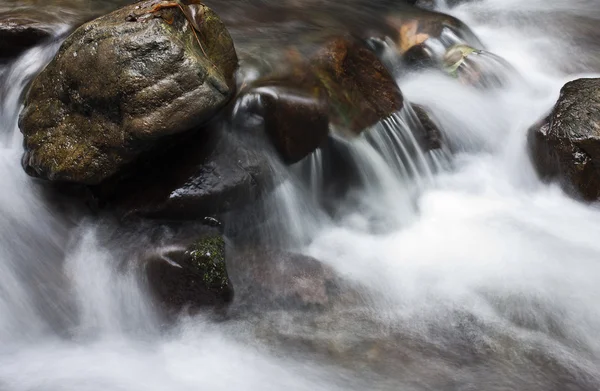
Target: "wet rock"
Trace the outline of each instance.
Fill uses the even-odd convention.
[[[235,110],[236,121],[242,126],[248,126],[252,121],[246,117],[250,116],[258,121],[285,162],[290,164],[298,162],[319,147],[325,140],[329,131],[328,104],[326,92],[322,85],[313,82],[304,84],[300,83],[296,86],[284,82],[272,81],[263,81],[262,83],[249,89],[239,98]]]
[[[402,108],[403,100],[401,93],[395,81],[388,71],[374,53],[366,47],[364,43],[346,37],[333,40],[318,52],[311,62],[315,73],[326,89],[329,97],[330,113],[330,123],[343,132],[359,133],[366,128],[371,126]]]
[[[546,179],[558,178],[566,188],[574,194],[588,200],[597,200],[600,196],[600,172],[598,168],[600,163],[600,79],[580,79],[568,83],[562,88],[559,99],[549,116],[530,129],[528,140],[533,163],[542,177]]]
[[[141,166],[129,177],[116,183],[108,183],[95,189],[99,197],[126,217],[142,216],[156,219],[173,220],[192,220],[218,214],[248,205],[271,187],[271,173],[268,159],[264,152],[254,149],[243,140],[222,129],[206,129],[174,146],[170,152]]]
[[[240,310],[270,310],[279,309],[316,310],[328,308],[339,293],[339,282],[332,270],[315,259],[304,255],[269,249],[253,249],[251,250],[238,250],[228,261],[228,268],[230,277],[236,290],[236,299],[233,305]]]
[[[394,79],[383,64],[364,42],[348,36],[331,38],[307,56],[294,47],[290,47],[284,59],[286,67],[276,70],[254,82],[248,90],[239,97],[234,114],[237,124],[247,125],[256,120],[263,126],[282,157],[288,164],[299,161],[324,143],[331,125],[338,133],[354,136],[401,109],[403,105],[402,95]]]
[[[23,164],[29,174],[56,181],[97,184],[116,174],[143,153],[160,148],[161,139],[194,129],[211,119],[230,98],[234,88],[234,72],[237,66],[237,58],[229,34],[217,16],[210,9],[198,2],[184,8],[170,7],[151,12],[156,1],[143,1],[126,7],[81,26],[65,41],[56,57],[34,81],[28,94],[20,123],[25,145]]]
[[[516,71],[502,58],[486,51],[476,49],[467,45],[455,45],[448,49],[443,58],[443,63],[444,69],[449,75],[458,79],[461,83],[474,86],[487,88],[492,87],[500,87],[506,85],[511,74],[515,75]]]
[[[465,23],[454,17],[442,13],[414,8],[407,12],[393,12],[387,15],[385,19],[386,24],[392,28],[398,33],[395,38],[398,49],[401,55],[414,46],[419,45],[430,39],[440,40],[442,45],[446,46],[460,42],[466,42],[470,45],[476,47],[482,47],[481,42]]]
[[[431,50],[423,43],[419,43],[421,44],[414,45],[405,52],[402,56],[402,62],[407,69],[416,70],[432,67],[436,66],[436,62],[434,58],[434,55]]]
[[[419,121],[423,131],[419,133],[421,143],[425,151],[426,150],[442,149],[443,143],[443,136],[438,126],[429,113],[427,108],[421,105],[415,104],[411,104],[410,106]]]
[[[52,29],[49,24],[42,21],[49,16],[38,13],[28,12],[12,12],[0,12],[0,63],[15,57],[27,50],[52,37]]]
[[[228,277],[225,261],[225,243],[222,237],[216,232],[203,236],[187,247],[175,247],[165,249],[163,253],[146,260],[145,267],[147,279],[151,292],[167,310],[179,312],[183,309],[195,310],[209,306],[221,307],[233,299],[233,288]]]

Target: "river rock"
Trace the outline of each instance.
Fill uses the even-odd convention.
[[[568,83],[561,89],[560,96],[550,115],[530,129],[528,140],[533,163],[542,177],[546,179],[558,178],[567,190],[587,200],[597,200],[600,196],[600,124],[600,79],[589,79],[577,79]]]
[[[166,220],[194,220],[222,213],[249,205],[271,187],[272,177],[267,156],[263,151],[256,149],[245,140],[221,128],[211,128],[200,131],[176,145],[167,153],[140,166],[128,177],[115,183],[108,182],[95,188],[96,196],[123,217],[145,217]]]
[[[295,163],[325,143],[331,125],[339,133],[353,136],[403,108],[402,95],[394,79],[383,64],[364,42],[349,36],[338,36],[330,39],[308,54],[302,52],[295,47],[289,47],[286,56],[282,57],[286,66],[278,68],[261,78],[252,82],[251,86],[238,99],[234,113],[236,126],[244,128],[254,127],[253,121],[259,121],[286,163]]]
[[[20,54],[26,50],[52,37],[52,30],[51,25],[43,22],[44,16],[38,13],[28,12],[12,12],[0,12],[0,62],[6,61]]]
[[[314,79],[305,83],[300,80],[296,83],[288,83],[276,80],[265,80],[249,89],[239,98],[235,110],[236,126],[248,127],[253,125],[262,127],[266,133],[284,161],[289,164],[296,163],[319,147],[325,140],[329,131],[328,103],[327,94],[324,87]],[[253,123],[258,120],[258,124]]]
[[[311,62],[315,73],[328,92],[330,105],[330,123],[342,131],[349,131],[356,134],[398,111],[403,107],[403,100],[402,95],[394,79],[374,53],[366,47],[364,43],[348,37],[342,37],[333,40],[323,47],[316,55]]]
[[[418,70],[432,67],[436,66],[436,61],[435,61],[433,52],[428,48],[425,42],[415,45],[414,45],[407,50],[401,57],[403,65],[408,69],[413,70]]]
[[[209,8],[198,2],[184,8],[170,7],[151,12],[157,1],[143,1],[123,8],[83,25],[65,41],[55,58],[33,82],[27,97],[20,124],[26,150],[22,164],[28,173],[45,179],[86,184],[97,184],[116,174],[142,154],[162,147],[162,139],[194,129],[211,119],[228,101],[233,93],[237,58],[230,36],[221,21]]]
[[[191,310],[202,308],[209,306],[221,307],[233,299],[233,288],[228,277],[225,261],[225,243],[222,237],[217,233],[209,233],[197,239],[193,244],[186,247],[176,247],[166,248],[163,252],[147,259],[144,266],[150,291],[168,311],[178,311],[185,308]]]

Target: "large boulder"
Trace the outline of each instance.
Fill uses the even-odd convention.
[[[544,179],[558,178],[566,188],[575,194],[587,200],[597,200],[600,196],[600,79],[580,79],[568,83],[562,88],[559,99],[549,116],[530,129],[528,138],[532,159],[535,166]]]
[[[33,82],[27,97],[20,124],[26,150],[23,163],[27,173],[47,179],[88,184],[97,184],[116,174],[142,154],[160,147],[162,139],[194,129],[211,119],[228,101],[233,93],[237,57],[229,34],[215,13],[199,2],[181,8],[174,6],[159,8],[156,1],[143,1],[126,7],[81,26],[67,39],[52,62]]]

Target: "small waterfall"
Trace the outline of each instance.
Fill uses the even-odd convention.
[[[292,170],[298,180],[294,184],[292,180],[283,183],[270,198],[269,205],[277,205],[275,209],[287,224],[283,236],[301,238],[300,242],[306,243],[323,219],[316,218],[314,211],[322,202],[335,215],[359,214],[369,215],[366,229],[385,230],[409,224],[416,215],[415,198],[434,183],[434,175],[449,165],[448,152],[443,149],[424,150],[424,140],[426,131],[411,106],[407,103],[404,109],[384,119],[354,139],[346,139],[333,132],[327,145],[317,150],[299,163]]]
[[[23,54],[15,61],[4,67],[0,67],[0,108],[0,145],[9,148],[20,148],[21,137],[17,127],[18,116],[16,115],[20,110],[21,102],[25,89],[33,77],[40,72],[43,68],[53,57],[60,45],[58,38],[56,41],[40,46],[34,47]],[[54,33],[57,38],[67,31],[68,26],[64,25],[59,25],[54,27]]]

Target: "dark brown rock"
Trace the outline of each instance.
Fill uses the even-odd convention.
[[[94,189],[98,196],[121,214],[128,217],[139,216],[168,220],[192,220],[218,214],[242,207],[256,200],[262,192],[270,187],[271,179],[270,166],[266,155],[261,151],[253,148],[238,137],[224,130],[211,128],[198,132],[192,137],[181,141],[166,154],[151,160],[139,167],[126,178],[116,183],[108,183]]]
[[[17,56],[23,52],[52,37],[52,29],[49,24],[43,22],[44,16],[38,13],[26,12],[0,12],[0,61],[5,61]]]
[[[597,200],[600,195],[600,79],[580,79],[568,83],[562,88],[559,99],[549,116],[530,129],[528,139],[533,163],[542,177],[546,179],[558,178],[565,187],[575,194],[587,200]]]
[[[269,81],[265,80],[246,91],[238,100],[237,111],[236,115],[253,116],[260,118],[265,131],[284,161],[289,164],[296,163],[319,147],[325,140],[329,131],[328,104],[326,92],[322,85],[314,83],[300,84],[296,86],[280,81]]]
[[[434,67],[436,63],[433,57],[433,54],[430,50],[424,43],[420,43],[409,48],[402,56],[402,61],[405,67],[416,70],[430,67]]]
[[[366,128],[371,126],[402,108],[403,102],[401,93],[394,79],[374,53],[366,47],[364,43],[348,37],[342,37],[333,40],[323,47],[310,62],[319,80],[325,87],[329,96],[330,112],[330,123],[343,132],[359,133]]]
[[[199,238],[192,244],[186,247],[175,247],[168,249],[158,256],[154,256],[146,260],[145,269],[150,291],[168,311],[180,311],[184,309],[194,310],[207,307],[222,307],[233,299],[233,289],[228,277],[225,262],[225,244],[223,238],[217,233],[209,234]]]
[[[20,124],[24,137],[26,152],[22,163],[29,174],[52,180],[91,184],[97,184],[116,174],[143,153],[160,147],[160,139],[194,129],[211,119],[229,100],[235,87],[234,78],[237,60],[233,44],[222,22],[209,8],[195,1],[185,9],[195,11],[195,19],[175,6],[151,12],[157,1],[142,1],[99,18],[80,27],[65,41],[56,57],[34,81],[27,97]]]
[[[353,136],[403,108],[402,95],[394,79],[376,55],[361,41],[349,36],[344,36],[330,39],[309,54],[303,54],[295,47],[290,47],[283,58],[287,67],[280,67],[256,81],[239,96],[234,111],[236,126],[248,129],[258,125],[253,122],[258,121],[285,162],[294,164],[325,143],[331,125],[339,133]]]
[[[427,108],[421,105],[415,104],[411,104],[411,109],[415,112],[416,116],[422,127],[423,132],[420,136],[423,148],[427,150],[439,149],[442,148],[443,142],[442,134],[438,126],[428,112]]]

